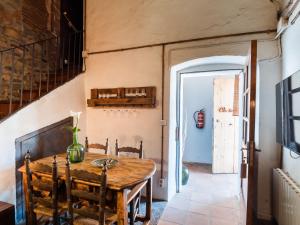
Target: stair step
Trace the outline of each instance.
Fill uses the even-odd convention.
[[[43,94],[47,93],[47,82],[45,81],[46,82],[42,82],[41,85],[41,96],[43,92]],[[49,92],[55,88],[54,85],[54,84],[49,83],[48,88],[48,92]]]
[[[0,112],[0,120],[6,117],[8,114],[3,113],[5,112]]]
[[[39,87],[36,88],[31,91],[27,89],[23,90],[23,100],[28,100],[29,102],[30,98],[30,93],[31,95],[31,99],[34,100],[39,98]],[[41,92],[40,96],[42,96],[46,94],[47,94],[47,83],[46,81],[42,81],[41,84]],[[48,92],[49,92],[54,89],[54,84],[49,83],[48,88]]]
[[[29,102],[30,98],[30,90],[23,90],[23,100],[27,101],[25,100],[28,100]],[[39,98],[39,91],[37,90],[32,90],[31,94],[31,98],[34,99],[34,100]]]
[[[56,77],[56,84],[59,85],[63,82],[64,83],[73,78],[74,77],[70,74],[69,76],[65,75],[62,76],[60,75]],[[53,83],[54,85],[55,81],[55,76],[50,76],[49,79],[49,83]]]
[[[0,101],[0,112],[3,114],[7,115],[9,114],[10,102],[7,100],[2,100],[4,101]],[[19,109],[20,107],[20,102],[18,101],[13,101],[11,107],[11,111],[13,112]],[[27,102],[24,102],[23,105],[27,104]]]
[[[41,81],[41,84],[37,83],[34,84],[35,88],[31,91],[27,89],[23,90],[22,99],[22,106],[20,106],[20,100],[16,100],[12,101],[11,108],[11,113],[12,113],[23,107],[27,105],[31,102],[38,99],[42,96],[53,90],[55,88],[67,82],[74,77],[77,76],[77,66],[76,68],[74,73],[73,74],[72,67],[70,67],[70,69],[69,76],[66,68],[62,71],[57,72],[56,77],[54,73],[49,74],[49,81],[45,80]],[[9,100],[0,100],[0,120],[1,120],[6,117],[9,116],[10,102]],[[39,95],[39,86],[41,90]],[[30,100],[30,96],[31,94],[31,98]]]
[[[22,106],[20,106],[20,100],[14,100],[12,101],[11,112],[13,112],[27,105],[31,102],[38,99],[39,97],[39,91],[37,90],[32,90],[32,98],[30,102],[30,90],[23,90],[23,93]],[[9,100],[0,100],[0,120],[5,117],[9,114],[10,102]],[[41,91],[41,96],[47,93],[48,92],[44,91],[42,93]]]
[[[41,95],[47,93],[47,81],[41,81]],[[36,95],[37,97],[39,93],[39,84],[37,84],[37,85],[32,91],[32,96]],[[54,89],[55,88],[54,84],[49,82],[48,87],[48,91],[50,91]],[[25,96],[25,95],[29,97],[30,97],[30,90],[26,89],[27,90],[23,90],[23,96]],[[60,85],[58,84],[57,84],[56,87]]]

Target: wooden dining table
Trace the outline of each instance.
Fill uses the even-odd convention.
[[[150,224],[152,207],[152,178],[156,170],[156,167],[154,161],[149,159],[140,159],[121,156],[113,156],[86,152],[84,161],[77,163],[72,163],[70,167],[71,170],[85,170],[89,172],[99,174],[101,169],[92,165],[91,162],[96,159],[112,158],[117,159],[118,163],[107,171],[107,187],[117,194],[117,207],[118,225],[128,225],[128,212],[127,208],[128,202],[128,190],[132,189],[142,183],[146,183],[146,211],[144,216],[139,216],[138,220],[142,221],[145,224]],[[57,161],[59,178],[63,180],[65,179],[65,172],[66,154],[59,154],[57,157]],[[26,203],[26,210],[28,213],[28,205],[26,185],[27,179],[26,180],[25,165],[18,169],[23,174],[23,186]],[[31,162],[32,163],[37,163],[49,165],[53,162],[53,157],[51,156]]]

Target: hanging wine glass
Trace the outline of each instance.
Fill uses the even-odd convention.
[[[146,93],[144,88],[143,87],[141,95],[144,97],[146,96]]]

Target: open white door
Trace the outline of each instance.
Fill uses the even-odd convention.
[[[234,89],[235,81],[234,76],[230,78],[214,78],[214,101],[213,132],[213,160],[212,169],[213,173],[237,173],[237,158],[236,135],[236,124],[239,121],[233,115]]]

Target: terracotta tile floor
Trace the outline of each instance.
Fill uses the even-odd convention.
[[[240,195],[239,178],[237,174],[211,174],[211,166],[197,165],[189,165],[188,166],[190,173],[190,178],[188,183],[185,187],[184,185],[181,193],[176,194],[172,200],[168,203],[158,224],[161,225],[242,225],[245,211]]]

